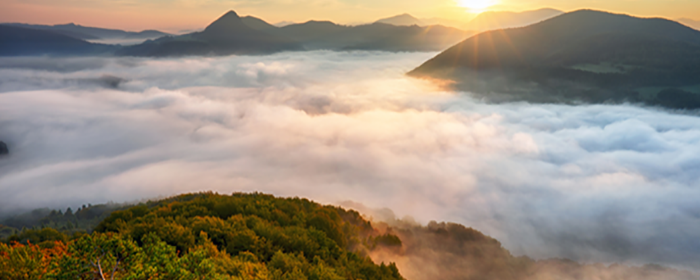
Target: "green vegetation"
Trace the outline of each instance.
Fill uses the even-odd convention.
[[[377,235],[370,224],[356,212],[329,206],[323,206],[305,199],[293,198],[286,199],[260,194],[234,194],[230,196],[207,193],[183,195],[164,200],[152,202],[113,212],[90,233],[49,228],[25,230],[6,239],[4,244],[0,244],[0,267],[4,268],[0,279],[249,279],[403,279],[394,264],[375,264],[366,254],[368,247],[401,245],[398,237],[386,234]],[[59,225],[56,213],[52,212],[49,225]]]
[[[260,193],[224,195],[198,192],[129,207],[100,205],[81,208],[69,218],[63,213],[43,209],[20,216],[48,226],[57,225],[62,229],[48,227],[22,230],[0,242],[0,280],[13,279],[223,279],[340,280],[344,279],[385,280],[403,280],[398,268],[410,279],[473,279],[490,280],[501,279],[524,280],[559,279],[647,280],[654,279],[687,280],[698,278],[692,273],[654,265],[635,267],[620,265],[584,264],[562,259],[539,260],[513,256],[496,240],[474,229],[457,224],[432,222],[425,226],[395,221],[391,224],[377,223],[378,231],[358,213],[297,198],[278,198]],[[65,228],[66,224],[83,220],[77,217],[99,217],[106,214],[97,210],[113,209],[96,227],[83,230]],[[45,218],[37,216],[49,212]],[[381,263],[377,265],[368,256]]]
[[[84,205],[73,212],[72,208],[68,208],[64,211],[60,210],[51,210],[47,208],[40,209],[36,209],[30,212],[8,218],[0,222],[0,238],[7,238],[18,233],[25,229],[34,230],[49,228],[55,229],[69,235],[79,232],[91,232],[97,225],[114,211],[118,209],[125,209],[130,206],[124,205],[119,205],[111,204],[91,205]]]

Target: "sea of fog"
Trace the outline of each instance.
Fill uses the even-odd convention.
[[[332,52],[296,52],[265,56],[159,59],[121,58],[0,58],[0,140],[8,144],[11,155],[0,158],[0,214],[41,207],[62,208],[113,201],[121,202],[208,190],[224,193],[258,191],[281,196],[300,196],[327,203],[391,209],[396,215],[425,224],[432,220],[462,223],[495,237],[516,255],[526,254],[536,258],[563,257],[586,262],[658,263],[688,268],[700,267],[700,117],[631,105],[547,105],[522,103],[486,104],[465,93],[447,92],[431,82],[409,78],[403,74],[431,57],[432,53]]]

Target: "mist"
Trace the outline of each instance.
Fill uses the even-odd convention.
[[[436,54],[427,53],[337,52],[307,52],[257,56],[235,56],[219,58],[140,59],[134,58],[0,58],[0,140],[6,143],[11,154],[0,158],[0,214],[5,215],[39,207],[60,208],[113,201],[119,202],[208,190],[224,193],[258,191],[283,196],[306,197],[324,203],[357,202],[372,208],[391,208],[398,217],[410,217],[421,225],[433,220],[465,224],[499,240],[510,253],[538,258],[567,258],[583,262],[657,263],[682,268],[700,267],[700,138],[700,119],[692,113],[670,111],[634,105],[562,105],[515,103],[487,104],[464,92],[450,92],[429,81],[408,78],[403,74]]]

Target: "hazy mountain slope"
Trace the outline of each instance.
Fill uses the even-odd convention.
[[[254,17],[250,16],[246,16],[241,18],[241,20],[244,24],[253,29],[262,31],[269,30],[273,30],[278,29],[278,27],[268,23],[265,21],[261,19]]]
[[[304,23],[288,25],[278,29],[276,34],[287,36],[296,40],[302,42],[306,45],[315,44],[317,40],[323,40],[323,38],[351,29],[353,27],[339,25],[329,21],[309,21]]]
[[[243,23],[250,23],[250,27],[278,36],[287,38],[299,42],[308,50],[324,49],[333,50],[373,50],[396,51],[436,51],[443,50],[474,34],[474,32],[464,31],[455,28],[440,26],[419,27],[415,26],[397,26],[389,24],[378,23],[356,26],[346,26],[327,21],[313,21],[276,28],[259,19],[249,19]]]
[[[537,24],[522,28],[484,32],[450,48],[412,71],[410,75],[455,79],[459,88],[483,94],[495,101],[504,100],[525,100],[539,102],[567,102],[582,101],[586,102],[621,101],[644,102],[648,104],[677,107],[676,97],[686,101],[680,108],[700,108],[700,99],[691,88],[700,83],[700,32],[672,21],[661,19],[645,19],[628,16],[581,9]]]
[[[677,21],[689,27],[693,28],[697,30],[700,30],[700,20],[696,20],[685,18],[680,18],[682,19],[678,19]]]
[[[468,26],[465,26],[464,21],[446,19],[444,18],[421,18],[420,20],[423,24],[424,26],[435,25],[441,25],[455,28],[468,30]]]
[[[442,50],[474,34],[473,32],[459,30],[455,28],[440,26],[421,27],[415,26],[397,26],[379,23],[357,26],[351,29],[328,38],[330,42],[343,42],[344,46],[342,49],[368,50],[409,51],[429,51]]]
[[[463,29],[483,31],[508,28],[521,27],[529,25],[563,14],[562,10],[548,9],[544,9],[521,12],[493,11],[481,13],[467,24]]]
[[[115,47],[106,45],[94,44],[62,34],[56,33],[49,31],[4,25],[0,25],[0,56],[46,55],[93,55],[106,54],[115,50]]]
[[[241,54],[264,54],[287,50],[301,50],[302,46],[289,38],[278,36],[249,27],[234,11],[230,11],[211,24],[202,31],[174,37],[164,37],[154,41],[148,41],[139,45],[126,47],[119,51],[118,55],[143,56],[171,56],[194,55],[218,55]]]
[[[36,25],[26,24],[12,23],[7,25],[51,31],[84,40],[107,39],[145,39],[156,38],[169,35],[169,34],[155,30],[147,30],[139,32],[130,32],[121,30],[89,27],[73,24],[74,23],[59,25]]]
[[[395,16],[378,20],[374,23],[380,23],[389,24],[397,26],[410,26],[414,25],[423,26],[424,24],[422,21],[410,15],[405,13],[400,15]]]

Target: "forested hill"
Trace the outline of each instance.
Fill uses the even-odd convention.
[[[451,280],[466,279],[496,280],[587,279],[615,280],[666,279],[677,280],[698,279],[691,273],[658,266],[631,267],[619,265],[584,265],[568,260],[535,261],[527,257],[514,257],[496,240],[476,230],[458,224],[434,223],[424,226],[397,221],[372,224],[355,211],[320,204],[301,198],[278,198],[260,193],[223,195],[197,192],[142,204],[113,211],[90,232],[58,230],[45,223],[44,228],[25,230],[6,239],[0,245],[0,279],[204,279],[375,280],[410,279],[414,280],[443,279]],[[76,212],[81,213],[93,207],[88,207]]]
[[[29,230],[9,238],[8,243],[21,240],[24,244],[0,245],[0,279],[89,279],[103,271],[115,271],[116,279],[357,279],[403,279],[394,265],[376,264],[365,254],[367,250],[383,244],[390,246],[400,245],[398,238],[379,234],[356,212],[329,206],[323,206],[305,199],[293,198],[286,199],[260,194],[234,194],[230,196],[207,193],[183,195],[164,200],[146,203],[113,213],[98,225],[92,234],[79,233],[69,237],[54,229]],[[28,255],[32,257],[19,259],[15,256]],[[20,276],[27,274],[36,276],[28,278]]]

